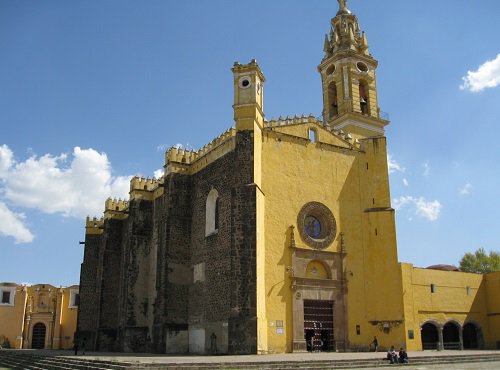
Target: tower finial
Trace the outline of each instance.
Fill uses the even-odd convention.
[[[351,12],[347,7],[347,0],[337,0],[339,4],[339,10],[337,13],[337,15],[342,14],[351,14]]]

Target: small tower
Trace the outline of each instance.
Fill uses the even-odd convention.
[[[254,58],[249,64],[242,64],[235,62],[232,69],[234,78],[234,117],[237,130],[254,130],[256,124],[262,129],[264,116],[263,109],[263,90],[265,79],[263,74]]]
[[[318,68],[322,79],[323,99],[324,107],[323,112],[324,120],[331,128],[344,130],[358,137],[365,137],[380,136],[384,134],[384,128],[389,122],[381,118],[378,104],[376,82],[376,70],[378,63],[371,55],[368,50],[368,44],[365,32],[361,33],[357,18],[347,7],[347,0],[339,1],[339,9],[336,15],[331,21],[330,33],[325,36],[324,47],[324,57]]]

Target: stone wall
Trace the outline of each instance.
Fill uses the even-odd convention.
[[[79,330],[97,334],[97,350],[148,351],[163,353],[256,353],[256,196],[253,181],[253,134],[250,130],[236,133],[236,148],[193,175],[170,173],[164,180],[164,193],[154,200],[134,199],[130,201],[127,218],[123,220],[109,219],[105,221],[103,234],[98,236],[87,235],[86,260],[82,266],[82,281],[84,288],[81,298],[83,309]],[[218,191],[218,231],[214,234],[205,237],[206,199],[211,189]]]

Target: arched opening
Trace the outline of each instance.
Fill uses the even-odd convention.
[[[479,349],[479,332],[477,326],[472,323],[468,323],[464,325],[463,330],[463,345],[464,349]]]
[[[324,264],[322,262],[318,261],[311,261],[307,266],[305,275],[307,278],[320,279],[328,279],[329,277],[328,271]]]
[[[32,349],[41,349],[45,348],[46,326],[42,323],[38,323],[34,325],[32,335]]]
[[[338,106],[337,89],[336,84],[334,81],[329,84],[328,89],[328,99],[329,115],[329,119],[338,115]]]
[[[460,349],[459,329],[457,325],[455,323],[449,322],[444,325],[443,330],[443,348],[446,349]]]
[[[437,327],[434,324],[430,323],[426,323],[422,326],[421,331],[422,349],[425,350],[434,350],[438,348],[439,339]]]
[[[306,342],[306,347],[308,351],[315,352],[327,352],[334,351],[336,347],[333,323],[334,319],[334,301],[318,300],[304,300],[304,338]]]
[[[362,114],[368,115],[369,113],[369,101],[368,86],[366,82],[364,81],[360,81],[359,84],[359,89],[360,109]]]
[[[206,231],[205,236],[209,236],[218,232],[219,222],[218,223],[219,213],[219,208],[218,193],[216,189],[212,189],[209,193],[207,197],[206,204]]]

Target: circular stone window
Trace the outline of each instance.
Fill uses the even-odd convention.
[[[324,204],[317,202],[309,202],[303,206],[299,213],[297,223],[300,234],[305,243],[314,248],[319,249],[323,249],[329,246],[336,236],[336,222],[332,212]]]
[[[249,78],[248,77],[244,77],[240,79],[239,83],[241,88],[247,88],[249,87],[251,83]]]
[[[335,65],[331,65],[326,71],[326,75],[330,75],[334,73],[336,69],[336,66]]]
[[[357,65],[357,69],[361,72],[368,72],[368,67],[365,63],[361,62],[357,62],[356,67]]]

